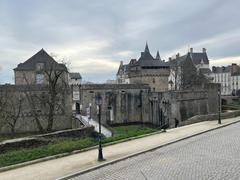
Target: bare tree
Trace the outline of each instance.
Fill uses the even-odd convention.
[[[172,79],[171,79],[174,86],[174,90],[179,90],[183,89],[182,85],[183,87],[182,81],[183,83],[183,67],[181,63],[176,60],[172,60],[171,62],[170,60],[170,77],[172,77]]]
[[[8,125],[10,128],[12,133],[15,133],[15,128],[17,123],[21,116],[22,110],[22,104],[23,100],[20,93],[18,93],[15,91],[10,87],[5,86],[0,89],[0,112],[2,121],[4,125]]]
[[[38,112],[37,103],[38,99],[36,95],[32,89],[31,90],[31,85],[27,85],[27,89],[25,89],[24,93],[26,97],[30,110],[35,122],[36,122],[38,129],[40,132],[44,132],[44,129],[42,124],[41,123],[40,117]]]
[[[6,115],[6,122],[10,128],[12,133],[15,133],[15,128],[17,123],[20,118],[22,110],[22,103],[23,101],[19,93],[18,95],[14,94],[16,95],[11,96],[9,100],[8,99],[7,108],[5,111]]]
[[[47,123],[48,121],[47,130],[47,131],[51,131],[53,126],[54,116],[54,115],[56,111],[59,107],[59,103],[56,103],[62,99],[60,97],[64,96],[64,94],[67,90],[68,86],[67,79],[66,75],[67,69],[64,68],[65,65],[64,64],[63,68],[57,67],[53,64],[49,67],[49,68],[44,71],[47,77],[48,89],[49,97],[47,102],[49,109],[48,114],[48,118]]]
[[[178,90],[191,89],[195,86],[197,85],[198,86],[208,82],[207,78],[200,72],[198,70],[195,66],[190,55],[185,56],[187,57],[182,57],[182,58],[170,61],[171,70],[170,74],[173,80],[173,83],[175,87],[175,90]]]
[[[52,131],[54,119],[57,112],[61,111],[62,113],[64,110],[64,108],[62,108],[63,104],[61,101],[65,98],[64,97],[68,90],[68,78],[67,73],[68,71],[65,65],[66,64],[59,64],[54,61],[50,63],[49,63],[43,68],[38,72],[43,75],[44,79],[43,80],[38,86],[42,87],[44,92],[46,92],[45,95],[41,95],[38,93],[31,90],[31,86],[32,88],[34,83],[30,82],[29,81],[26,75],[27,74],[24,74],[24,78],[27,85],[27,89],[25,92],[25,94],[29,103],[31,109],[32,115],[33,115],[38,127],[39,131],[43,132],[45,131],[49,132]],[[47,115],[47,119],[44,120],[47,121],[47,125],[46,130],[41,123],[40,117],[39,116],[39,112],[41,108],[45,110],[44,111]],[[45,107],[40,107],[40,103],[41,104]]]

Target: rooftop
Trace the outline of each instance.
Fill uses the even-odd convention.
[[[43,49],[41,49],[41,50],[27,60],[23,63],[18,64],[18,66],[13,70],[18,71],[22,71],[35,70],[38,63],[43,63],[44,65],[44,69],[46,69],[46,70],[54,68],[56,70],[62,70],[67,71],[65,64],[59,63],[58,63]]]

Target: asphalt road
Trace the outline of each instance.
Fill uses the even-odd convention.
[[[128,180],[157,180],[161,179],[168,180],[184,180],[207,179],[221,179],[228,180],[233,179],[240,180],[240,122],[232,125],[206,133],[168,146],[127,159],[114,164],[103,167],[91,172],[83,174],[72,179],[77,180],[91,180],[95,179],[102,180],[117,180],[121,179]]]

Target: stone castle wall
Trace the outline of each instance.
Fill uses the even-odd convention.
[[[143,84],[139,85],[135,84],[113,84],[115,85],[109,84],[92,84],[90,85],[82,85],[80,88],[80,96],[82,107],[82,113],[86,115],[90,104],[91,104],[91,117],[97,120],[97,107],[95,103],[95,98],[96,94],[100,94],[102,98],[102,122],[106,124],[115,124],[126,123],[139,122],[143,121],[147,123],[149,111],[147,103],[148,94],[149,90],[149,86]]]
[[[29,85],[36,84],[36,76],[37,74],[41,74],[44,75],[44,79],[42,83],[40,84],[48,84],[49,81],[45,72],[43,71],[37,72],[39,71],[34,70],[24,71],[16,71],[16,70],[14,71],[15,77],[15,84],[18,85]],[[68,83],[68,74],[67,72],[63,72],[60,78],[60,80],[58,80],[58,83]],[[52,71],[53,77],[54,80],[55,72],[56,71]]]
[[[150,87],[153,92],[160,92],[167,91],[168,89],[168,77],[170,72],[169,69],[165,68],[161,69],[144,69],[133,71],[132,71],[129,73],[130,83],[136,84],[134,83],[143,84],[149,84]]]
[[[48,107],[44,101],[40,98],[48,97],[48,92],[47,87],[41,86],[25,86],[9,85],[0,86],[0,97],[3,103],[7,97],[8,99],[7,109],[12,114],[17,115],[19,107],[20,101],[21,99],[21,111],[19,117],[16,122],[15,129],[15,133],[35,132],[39,131],[35,120],[31,105],[28,100],[26,93],[30,92],[34,100],[34,104],[36,108],[37,115],[44,129],[46,129],[47,125],[48,111]],[[71,107],[71,97],[69,92],[67,92],[58,96],[57,105],[55,112],[53,124],[53,130],[57,130],[68,129],[72,127],[72,123],[71,118],[72,114]],[[5,112],[6,110],[2,111],[0,109],[0,133],[4,134],[7,133],[11,133],[11,128],[7,122],[13,122],[14,116],[10,117],[6,119],[6,116],[10,114]]]
[[[167,123],[169,123],[170,127],[174,127],[176,117],[181,122],[186,120],[196,115],[200,115],[216,113],[219,108],[215,105],[218,101],[217,90],[218,86],[215,84],[209,84],[200,90],[171,91],[163,92],[151,92],[149,85],[139,84],[103,85],[96,85],[84,85],[80,87],[80,92],[82,108],[82,113],[86,114],[90,103],[91,105],[91,117],[97,120],[97,111],[95,103],[95,97],[99,92],[103,99],[102,106],[102,122],[106,124],[114,124],[138,122],[151,123],[157,126],[162,126]]]

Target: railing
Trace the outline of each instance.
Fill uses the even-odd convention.
[[[94,126],[95,131],[98,132],[99,132],[99,123],[96,121],[92,119],[89,119],[88,116],[76,115],[76,118],[85,126]],[[111,137],[113,135],[112,131],[108,129],[104,126],[102,124],[101,128],[102,130],[102,134],[107,137]]]

